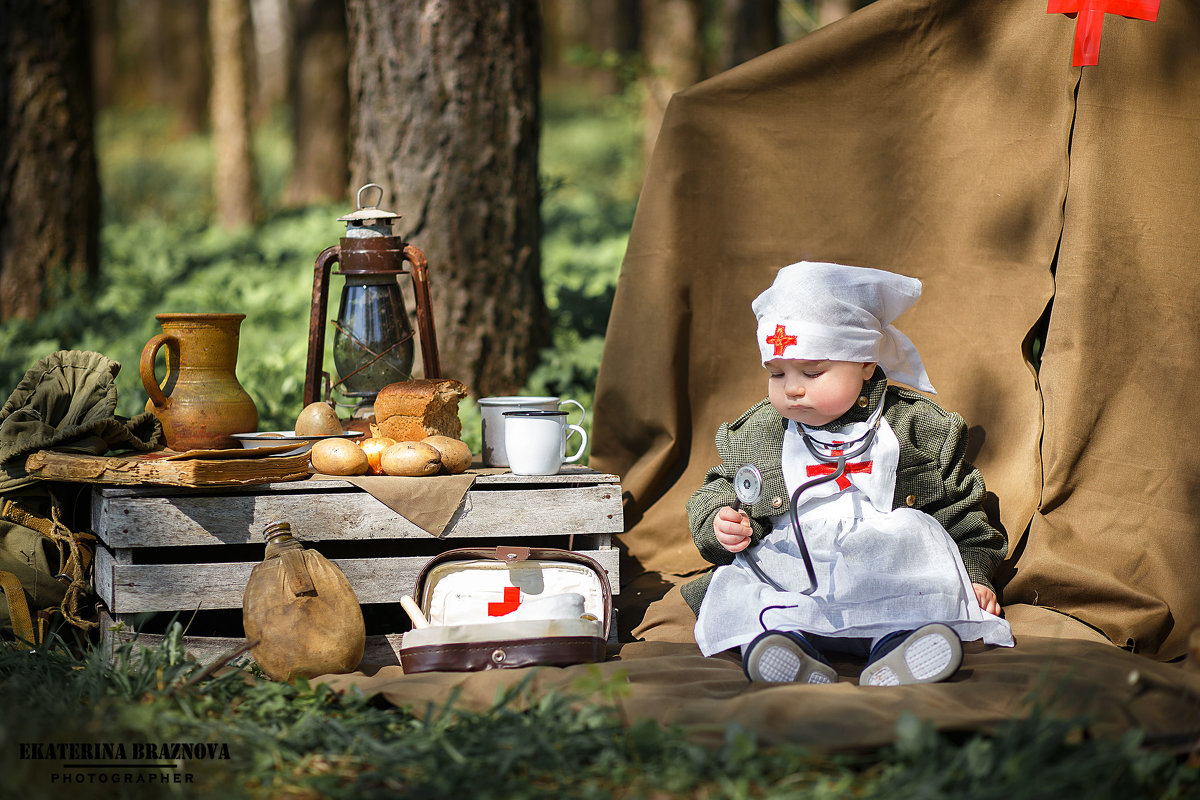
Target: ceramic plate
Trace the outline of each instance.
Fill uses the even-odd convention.
[[[288,444],[296,444],[295,448],[278,455],[292,455],[308,451],[315,442],[328,438],[335,438],[356,439],[363,436],[362,432],[354,431],[337,434],[318,436],[296,436],[293,430],[273,431],[233,434],[233,438],[239,441],[243,448],[273,447]]]

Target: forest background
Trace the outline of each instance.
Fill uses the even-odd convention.
[[[29,366],[58,349],[95,350],[121,363],[118,413],[127,417],[143,411],[147,396],[136,370],[142,347],[159,329],[155,312],[244,312],[237,376],[258,405],[261,431],[290,428],[302,404],[314,258],[346,231],[337,217],[354,210],[357,187],[371,181],[386,187],[381,207],[403,215],[396,230],[428,255],[443,374],[463,380],[473,393],[461,408],[465,439],[479,452],[476,396],[512,393],[560,395],[591,405],[607,320],[646,162],[670,94],[830,22],[865,3],[848,0],[528,0],[508,3],[382,3],[369,0],[90,0],[5,3],[13,25],[3,34],[8,107],[30,123],[5,123],[0,213],[0,387],[11,391]],[[451,71],[439,65],[440,49],[456,61],[477,62]],[[478,169],[469,162],[494,149],[507,154]],[[334,318],[341,279],[333,277],[328,318]],[[418,70],[437,73],[439,86],[421,82]],[[330,332],[323,364],[333,372]],[[478,32],[497,31],[490,46]]]

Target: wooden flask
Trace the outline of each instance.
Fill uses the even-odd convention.
[[[264,560],[255,566],[247,583],[243,599],[243,625],[254,659],[272,679],[290,681],[297,677],[311,678],[318,675],[350,672],[360,664],[365,648],[365,625],[360,605],[349,582],[341,571],[318,552],[304,549],[302,543],[292,538],[289,522],[276,521],[268,525],[264,531],[266,546]]]

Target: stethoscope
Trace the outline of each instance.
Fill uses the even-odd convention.
[[[882,403],[875,411],[873,422],[866,432],[856,440],[834,444],[816,439],[799,426],[803,441],[814,458],[822,462],[836,465],[832,472],[801,484],[791,495],[789,512],[795,539],[799,548],[808,578],[809,586],[798,593],[809,596],[817,589],[817,580],[812,560],[804,538],[797,511],[799,497],[806,491],[816,486],[838,479],[844,474],[847,462],[866,452],[872,444],[882,419]],[[737,470],[734,477],[735,500],[732,508],[737,511],[744,505],[752,505],[760,499],[762,494],[762,479],[760,470],[753,464],[746,464]],[[747,563],[758,578],[778,591],[789,592],[763,571],[752,551],[752,546],[742,552]],[[840,450],[840,454],[832,455],[833,450]]]

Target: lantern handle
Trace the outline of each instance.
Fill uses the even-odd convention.
[[[325,318],[327,313],[331,266],[340,260],[340,247],[335,245],[324,250],[317,258],[314,265],[314,280],[310,320],[309,341],[305,382],[303,389],[303,402],[305,406],[324,398],[320,398],[322,379],[327,376],[323,369],[323,363],[325,336]]]
[[[428,262],[422,251],[412,244],[405,244],[403,252],[405,260],[409,261],[414,267],[411,276],[415,296],[418,326],[420,338],[425,378],[441,378],[440,363],[434,323],[428,276]]]
[[[357,205],[359,210],[366,208],[378,208],[383,199],[384,191],[380,185],[372,183],[368,183],[359,189],[357,195]],[[376,203],[371,205],[364,205],[363,200],[363,193],[371,188],[378,189],[378,197]]]

